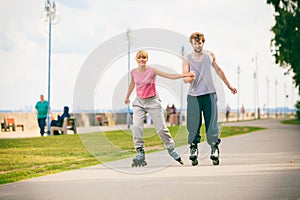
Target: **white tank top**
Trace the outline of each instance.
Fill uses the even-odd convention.
[[[213,69],[213,67],[211,59],[208,52],[207,50],[203,51],[204,55],[203,59],[199,62],[194,61],[190,53],[187,57],[190,67],[190,71],[194,71],[195,73],[195,80],[190,83],[190,86],[188,94],[192,96],[197,96],[214,93],[216,92],[216,90],[213,82],[212,73],[211,69]]]

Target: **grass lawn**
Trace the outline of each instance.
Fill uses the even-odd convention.
[[[76,135],[65,135],[50,137],[42,137],[19,139],[0,139],[0,184],[10,183],[31,178],[60,172],[75,169],[86,167],[134,156],[136,151],[133,148],[132,136],[131,131],[122,131],[101,132]],[[148,153],[164,149],[163,145],[153,128],[145,129],[145,149]],[[256,127],[222,127],[220,135],[222,138],[251,132],[263,129]],[[187,145],[187,132],[186,127],[180,126],[168,127],[177,145],[178,146]],[[205,136],[204,129],[201,129],[202,140],[205,140]]]
[[[299,125],[300,123],[300,121],[297,119],[287,119],[289,120],[284,120],[280,122],[283,124],[288,124],[295,125]]]

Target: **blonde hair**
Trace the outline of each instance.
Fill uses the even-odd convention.
[[[203,33],[197,32],[193,33],[190,37],[190,42],[191,44],[193,39],[197,42],[201,41],[200,40],[204,43],[205,42],[205,38]]]
[[[139,57],[144,57],[148,59],[148,53],[146,51],[142,50],[141,50],[139,51],[138,51],[136,55],[136,59],[141,58]]]

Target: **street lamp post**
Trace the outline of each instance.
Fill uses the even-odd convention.
[[[287,100],[288,96],[287,91],[287,86],[285,81],[284,83],[284,115],[285,117],[288,113],[287,106]]]
[[[257,91],[257,97],[256,95],[257,99],[257,116],[258,114],[257,118],[260,119],[260,114],[259,99],[259,86],[258,71],[258,62],[257,53],[255,56],[255,60],[256,76],[256,82],[257,88],[256,93]]]
[[[275,116],[277,119],[277,87],[278,83],[277,79],[275,79]]]
[[[48,52],[48,106],[47,125],[47,133],[49,136],[50,132],[50,123],[51,115],[50,111],[51,107],[50,108],[51,100],[50,96],[51,86],[51,33],[52,23],[56,16],[56,6],[55,2],[52,2],[51,4],[50,0],[47,0],[45,3],[45,8],[44,8],[46,16],[46,20],[47,20],[49,24],[49,31]]]
[[[295,104],[294,99],[294,89],[295,89],[293,85],[291,87],[291,101],[293,106]],[[294,114],[294,112],[290,113],[293,114]]]
[[[130,50],[131,40],[131,36],[132,30],[128,28],[127,30],[126,37],[127,35],[128,45],[128,77],[127,75],[128,81],[128,86],[129,88],[130,80]],[[127,128],[130,129],[130,104],[128,104],[127,107]]]
[[[239,105],[239,93],[241,92],[238,92],[237,99],[237,121],[239,121],[240,112]],[[238,89],[236,90],[240,91],[239,88],[239,78],[241,70],[240,71],[240,66],[238,66],[237,71],[237,76],[238,74],[237,78],[238,86],[237,85]]]
[[[269,81],[270,81],[268,77],[266,78],[267,82],[267,109],[266,107],[267,111],[267,118],[269,118]]]
[[[253,81],[254,95],[254,119],[256,119],[256,72],[254,71],[253,75],[254,83]]]
[[[254,76],[254,108],[255,106],[254,111],[254,117],[255,119],[255,114],[257,111],[257,119],[260,119],[260,115],[259,100],[259,89],[258,72],[258,62],[257,53],[254,58],[251,60],[255,62],[255,68],[253,78]],[[257,105],[257,109],[256,106],[256,104]],[[257,101],[257,104],[256,103]]]

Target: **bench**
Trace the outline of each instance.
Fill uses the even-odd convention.
[[[50,129],[50,135],[52,136],[54,135],[54,131],[60,131],[62,135],[63,134],[67,134],[67,130],[72,130],[76,135],[77,131],[75,122],[75,120],[76,119],[72,118],[65,117],[63,122],[63,126],[61,127],[55,126],[51,126]]]
[[[99,125],[99,126],[103,126],[104,125],[108,126],[109,124],[107,117],[104,115],[99,114],[99,115],[96,116],[97,121]]]
[[[21,127],[23,132],[24,130],[24,125],[22,124],[15,124],[15,122],[14,118],[6,118],[2,124],[1,122],[1,131],[5,130],[3,131],[7,132],[5,131],[10,131],[10,128],[12,128],[12,131],[16,131],[16,127]]]
[[[17,129],[18,127],[22,129],[23,132],[24,130],[24,125],[22,124],[16,124]]]

